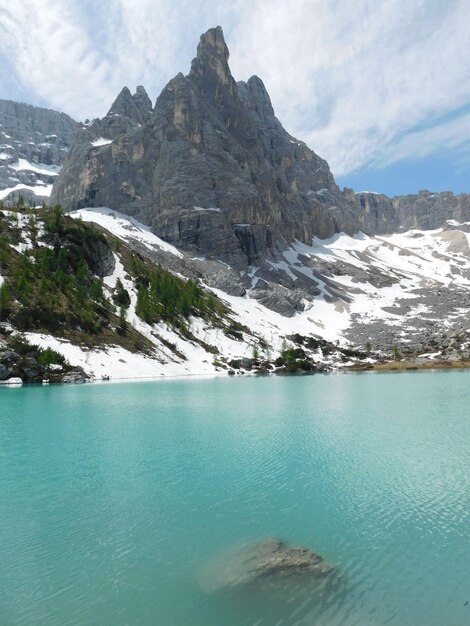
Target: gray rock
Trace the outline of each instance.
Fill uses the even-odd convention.
[[[20,366],[20,370],[24,375],[26,382],[33,382],[42,377],[43,373],[43,368],[39,365],[34,357],[28,356],[23,359]]]
[[[124,87],[111,107],[108,113],[108,117],[118,117],[127,118],[131,121],[141,125],[148,121],[152,112],[152,103],[146,91],[142,86],[138,86],[135,94],[132,95],[128,88]]]
[[[1,352],[0,353],[0,362],[7,365],[12,365],[18,362],[20,358],[19,354],[12,350],[7,349]]]
[[[106,240],[101,241],[99,240],[94,242],[93,247],[89,249],[87,257],[87,262],[92,272],[101,278],[113,274],[115,267],[115,258],[111,248]]]
[[[63,376],[61,380],[62,383],[71,384],[75,384],[84,383],[86,380],[86,375],[82,367],[76,367],[75,368]]]
[[[0,380],[5,380],[11,376],[13,372],[13,370],[6,365],[0,362]]]
[[[234,549],[219,556],[204,569],[200,577],[200,583],[205,591],[210,592],[229,587],[235,587],[243,585],[277,586],[282,587],[285,583],[294,578],[322,578],[333,571],[332,566],[325,562],[322,557],[305,547],[292,547],[278,539],[270,539]]]
[[[288,288],[281,285],[260,280],[256,285],[251,292],[251,296],[256,299],[265,306],[287,317],[292,317],[296,312],[304,310],[303,300],[307,294],[296,288]]]
[[[355,194],[351,189],[344,189],[344,197],[356,205],[355,211],[357,215],[363,231],[369,234],[388,234],[415,229],[425,230],[445,227],[448,220],[463,222],[470,220],[470,194],[466,193],[455,195],[451,192],[432,193],[424,189],[417,194],[389,197],[382,194],[363,192]]]

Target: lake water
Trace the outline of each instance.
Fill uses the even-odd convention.
[[[470,624],[470,371],[369,374],[337,374],[302,377],[244,378],[38,388],[0,389],[0,625],[182,626],[367,625],[461,626]],[[209,561],[230,547],[274,536],[313,549],[335,567],[334,582],[315,589],[302,586],[283,591],[241,587],[205,594],[199,583]]]

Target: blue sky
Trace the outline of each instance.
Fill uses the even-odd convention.
[[[65,111],[77,120],[104,115],[122,86],[144,85],[153,101],[168,80],[180,71],[187,73],[201,33],[218,24],[222,25],[231,54],[230,64],[235,78],[246,80],[252,73],[261,76],[270,94],[278,117],[290,133],[303,140],[329,163],[338,183],[359,190],[374,190],[391,194],[416,192],[420,189],[470,191],[470,4],[469,0],[296,0],[292,3],[280,0],[57,0],[0,0],[0,97],[19,100]]]

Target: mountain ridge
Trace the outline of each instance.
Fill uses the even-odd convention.
[[[371,234],[388,234],[411,228],[440,228],[449,219],[470,220],[470,196],[466,194],[411,194],[389,198],[383,194],[355,193],[349,189],[339,190],[326,162],[302,142],[290,135],[275,116],[269,95],[260,77],[252,76],[247,82],[234,80],[228,63],[229,53],[221,27],[215,27],[202,35],[188,75],[178,74],[163,88],[150,114],[146,92],[148,118],[141,119],[132,111],[130,91],[125,87],[104,119],[93,121],[94,132],[112,141],[94,146],[85,129],[79,133],[53,189],[52,201],[61,203],[69,210],[90,206],[110,206],[139,219],[151,227],[156,234],[179,247],[213,258],[220,258],[238,267],[250,266],[269,258],[277,258],[295,238],[308,244],[313,237],[327,238],[340,231],[350,234],[361,231]],[[115,105],[123,98],[129,103],[127,107]]]

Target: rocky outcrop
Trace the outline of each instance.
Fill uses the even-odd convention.
[[[129,128],[134,128],[138,125],[142,125],[148,121],[152,112],[152,103],[143,86],[136,87],[136,93],[132,95],[126,86],[118,96],[107,114],[108,121],[111,123],[112,118],[119,118],[122,120],[127,120],[129,124]]]
[[[0,362],[0,380],[5,380],[11,377],[13,371],[11,368],[4,364]]]
[[[146,99],[140,91],[133,97],[124,89],[106,117],[78,133],[76,142],[53,189],[52,201],[61,203],[68,209],[90,206],[112,206],[150,225],[156,234],[183,248],[244,265],[271,254],[295,238],[308,242],[313,235],[330,236],[340,228],[352,233],[358,229],[358,222],[349,204],[335,183],[327,163],[305,145],[287,133],[275,116],[269,97],[261,80],[255,75],[246,82],[235,83],[228,64],[229,53],[219,26],[202,35],[189,75],[179,74],[163,89],[149,118],[137,116],[141,109],[132,98]],[[122,117],[135,120],[117,136],[109,132],[111,122]],[[98,129],[102,136],[113,140],[111,144],[92,147],[88,136],[85,146],[82,140]]]
[[[200,582],[205,591],[210,592],[229,587],[235,587],[243,585],[282,586],[286,580],[299,577],[304,579],[308,577],[321,578],[333,571],[332,566],[325,562],[322,557],[305,547],[293,547],[278,539],[269,539],[254,544],[250,544],[230,551],[218,557],[205,568],[200,578]]]
[[[31,346],[20,341],[15,349],[11,349],[7,347],[0,349],[0,381],[9,381],[13,379],[19,379],[23,382],[28,383],[39,383],[45,378],[49,379],[53,382],[58,382],[70,367],[62,358],[60,363],[50,363],[44,356],[44,351],[42,351],[35,346]]]
[[[85,383],[86,379],[86,375],[82,367],[76,367],[62,377],[61,382],[64,384],[80,384]]]
[[[466,193],[455,195],[451,191],[435,193],[423,189],[420,193],[391,197],[378,193],[368,192],[354,193],[351,189],[344,189],[344,196],[350,202],[356,205],[356,212],[362,231],[371,234],[388,234],[415,229],[425,230],[445,227],[447,220],[455,220],[459,222],[470,221],[470,194]]]
[[[228,64],[229,54],[221,28],[216,27],[202,35],[188,75],[179,74],[166,85],[152,110],[150,101],[142,86],[133,95],[124,87],[105,118],[82,126],[53,189],[52,201],[61,203],[67,208],[109,206],[136,217],[167,241],[203,256],[227,260],[235,267],[258,264],[267,258],[279,258],[279,252],[295,239],[310,243],[312,236],[325,238],[341,230],[350,233],[386,234],[413,228],[439,228],[449,219],[470,220],[470,195],[426,192],[393,198],[369,192],[355,193],[351,189],[339,190],[326,162],[300,141],[289,135],[275,116],[269,96],[260,78],[253,76],[246,82],[235,82]]]

